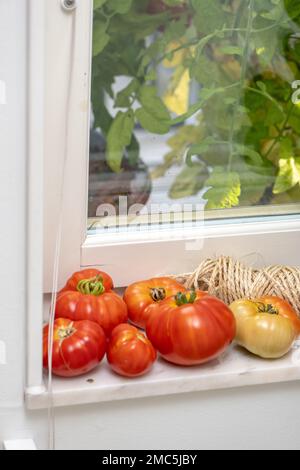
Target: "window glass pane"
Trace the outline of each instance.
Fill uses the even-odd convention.
[[[94,230],[103,228],[107,223],[109,213],[112,226],[117,224],[115,215],[131,213],[130,223],[165,222],[152,214],[172,213],[171,222],[176,222],[176,215],[184,213],[185,220],[196,218],[200,207],[205,209],[206,217],[224,217],[297,212],[299,208],[300,190],[300,3],[292,0],[94,0],[92,79],[92,105],[90,151],[89,205],[89,227]],[[126,218],[121,217],[120,224],[126,224]]]

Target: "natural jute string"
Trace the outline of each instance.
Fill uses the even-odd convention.
[[[256,298],[267,295],[273,295],[281,297],[290,303],[300,316],[300,268],[283,266],[270,266],[263,269],[256,269],[246,266],[240,262],[228,257],[223,256],[216,259],[207,259],[201,263],[194,273],[176,276],[177,280],[182,283],[188,288],[193,288],[208,291],[210,295],[216,296],[227,304],[231,304],[234,300],[245,298]]]

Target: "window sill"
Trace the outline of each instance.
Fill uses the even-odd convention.
[[[200,367],[188,368],[182,368],[170,365],[162,360],[158,361],[151,373],[144,377],[134,380],[121,378],[110,371],[108,365],[104,362],[92,373],[83,377],[72,379],[53,378],[53,402],[55,407],[72,406],[128,399],[203,391],[285,382],[300,380],[300,352],[299,345],[286,356],[280,360],[270,361],[260,359],[235,346],[228,351],[218,360]],[[27,389],[26,394],[26,401],[28,409],[42,409],[48,407],[48,397],[47,392],[36,389]]]

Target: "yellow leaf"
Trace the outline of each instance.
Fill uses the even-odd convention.
[[[163,62],[164,67],[169,68],[174,68],[182,64],[186,51],[185,49],[181,49],[176,52],[173,53],[172,58],[166,58]],[[182,43],[178,41],[173,41],[168,44],[168,45],[166,49],[166,53],[171,53],[182,46]]]
[[[164,96],[164,102],[168,109],[172,112],[178,115],[184,114],[188,111],[190,87],[189,88],[190,78],[189,72],[186,68],[182,70],[179,77],[175,76],[176,85],[172,82],[170,87]]]

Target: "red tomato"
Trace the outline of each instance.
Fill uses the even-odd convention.
[[[92,295],[86,295],[73,291],[66,291],[59,294],[57,299],[55,317],[58,318],[66,318],[73,321],[88,320],[96,323],[102,327],[106,335],[109,336],[114,328],[121,323],[127,322],[128,318],[126,303],[116,294],[111,292],[102,294],[98,296]]]
[[[128,287],[125,292],[124,297],[125,302],[127,305],[129,318],[132,323],[142,328],[145,328],[148,318],[150,312],[146,313],[146,309],[149,305],[158,303],[166,298],[176,294],[181,291],[181,292],[186,291],[184,287],[176,281],[167,277],[161,277],[135,283]]]
[[[59,319],[55,321],[54,328],[53,345],[52,368],[53,375],[64,377],[73,377],[82,375],[94,369],[102,360],[106,352],[107,342],[103,329],[98,325],[89,321],[72,322],[66,319]],[[49,324],[44,328],[43,339],[43,366],[48,369],[48,346]]]
[[[115,328],[111,336],[108,347],[107,358],[111,367],[117,374],[128,377],[137,377],[146,374],[151,368],[156,359],[157,355],[155,350],[150,342],[140,330],[128,324],[123,324]]]
[[[107,273],[100,271],[96,269],[87,269],[74,273],[69,279],[66,284],[62,291],[77,291],[77,289],[79,282],[85,280],[89,280],[90,282],[95,281],[93,282],[101,281],[103,285],[106,292],[107,292],[113,289],[113,281],[111,277]]]
[[[73,321],[84,320],[89,320],[95,322],[103,328],[106,335],[109,336],[113,329],[121,323],[127,322],[128,318],[127,307],[123,299],[113,292],[110,291],[106,292],[105,284],[109,288],[112,284],[109,279],[104,277],[105,273],[102,273],[92,278],[88,277],[87,279],[82,278],[83,274],[91,275],[90,270],[76,273],[67,284],[72,290],[64,289],[58,294],[55,311],[55,318],[66,318]],[[78,281],[76,289],[75,288],[75,281]],[[91,272],[95,274],[94,270]]]
[[[174,297],[167,299],[152,309],[151,315],[147,324],[147,335],[154,347],[159,351],[163,358],[172,363],[185,366],[195,365],[204,363],[214,359],[224,352],[225,350],[234,339],[236,331],[236,324],[234,316],[228,307],[221,301],[202,292],[193,292],[189,294],[180,293]]]

